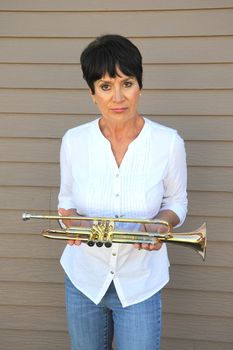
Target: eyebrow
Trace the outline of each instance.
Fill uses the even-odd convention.
[[[111,79],[115,79],[114,78],[110,78],[110,80],[107,80],[101,79],[97,81],[97,84],[102,83],[111,83]],[[125,81],[136,79],[133,77],[133,76],[132,77],[122,78],[123,83]]]

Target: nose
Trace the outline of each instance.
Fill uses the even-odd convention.
[[[114,102],[122,102],[120,101],[124,100],[124,95],[122,90],[121,87],[115,87],[113,94],[113,98]]]

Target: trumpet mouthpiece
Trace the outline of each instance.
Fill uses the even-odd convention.
[[[31,214],[29,213],[23,213],[22,216],[23,221],[30,220],[31,216]]]

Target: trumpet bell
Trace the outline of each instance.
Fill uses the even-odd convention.
[[[177,233],[171,234],[174,236],[168,241],[171,243],[177,244],[194,250],[200,255],[203,260],[204,261],[206,257],[207,239],[206,228],[206,223],[204,222],[198,229],[192,232],[188,233]]]

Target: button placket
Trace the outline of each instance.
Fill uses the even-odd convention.
[[[120,216],[120,198],[121,192],[120,194],[121,188],[121,180],[119,171],[115,173],[114,190],[114,198],[115,196],[114,204],[115,214],[115,218],[119,218]]]
[[[115,274],[117,262],[117,259],[118,247],[117,245],[113,245],[110,261],[110,272],[111,274]]]
[[[113,202],[114,204],[115,218],[119,218],[120,216],[120,193],[121,183],[120,172],[116,170],[114,178],[114,184],[113,188],[114,192],[114,198]],[[118,245],[114,244],[113,243],[112,250],[110,260],[110,274],[113,275],[115,274],[116,270],[117,261],[118,249]],[[117,223],[116,222],[115,225],[115,229],[117,225]]]

